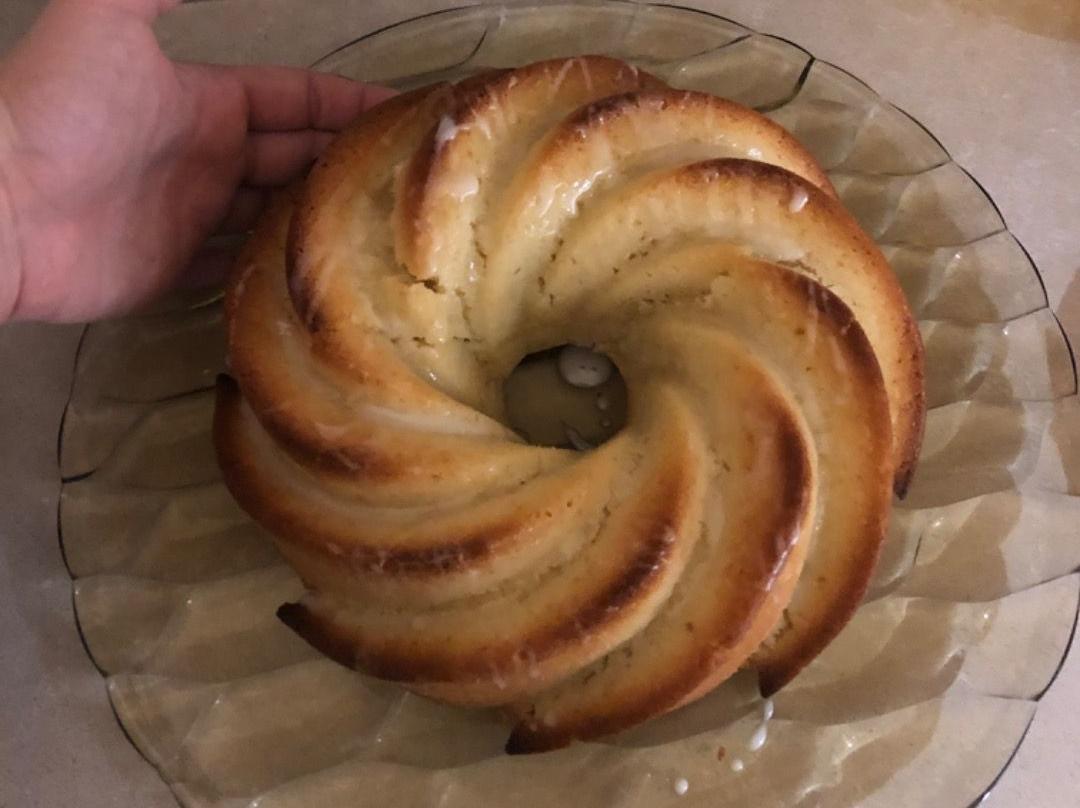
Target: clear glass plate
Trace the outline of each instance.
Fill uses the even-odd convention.
[[[922,461],[908,498],[897,506],[887,547],[869,599],[837,641],[775,700],[775,716],[765,725],[753,682],[738,676],[711,697],[621,736],[544,755],[511,758],[501,753],[507,727],[495,713],[448,708],[343,669],[317,655],[275,619],[274,610],[301,588],[260,531],[234,504],[220,482],[209,439],[213,378],[224,367],[221,307],[215,296],[168,301],[152,313],[91,326],[84,334],[61,438],[61,530],[80,629],[124,730],[187,807],[399,805],[662,806],[967,806],[980,800],[1010,760],[1072,640],[1080,591],[1080,547],[1073,534],[1080,517],[1080,422],[1073,357],[1034,266],[985,192],[923,127],[857,79],[791,43],[700,11],[624,2],[477,5],[413,19],[359,39],[321,59],[319,68],[404,88],[477,70],[584,52],[602,52],[630,60],[681,87],[707,90],[759,108],[794,132],[826,166],[844,201],[885,250],[920,321],[927,349],[929,419]]]

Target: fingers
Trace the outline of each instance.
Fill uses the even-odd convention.
[[[389,89],[355,82],[338,76],[295,68],[264,66],[220,67],[199,67],[213,71],[216,76],[240,81],[247,101],[249,132],[245,149],[244,184],[252,186],[278,186],[286,184],[303,174],[331,139],[331,133],[341,129],[362,112],[393,94]]]
[[[268,132],[313,129],[332,131],[340,130],[362,112],[394,94],[392,90],[374,85],[363,84],[338,76],[298,68],[263,66],[241,66],[224,68],[242,83],[247,97],[249,125],[251,130]]]
[[[256,186],[280,186],[290,182],[303,174],[318,155],[333,138],[333,133],[309,129],[295,132],[251,133],[247,140],[244,176],[245,184]]]

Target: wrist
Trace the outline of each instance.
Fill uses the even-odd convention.
[[[14,127],[5,101],[0,94],[0,324],[16,317],[24,273],[23,258],[17,221],[18,215],[11,179],[16,152],[14,140]]]

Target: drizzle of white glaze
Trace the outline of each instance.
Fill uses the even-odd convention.
[[[589,192],[597,180],[604,176],[606,170],[600,169],[595,171],[590,175],[574,181],[565,187],[562,198],[562,206],[565,213],[571,216],[576,216],[578,211],[578,203],[581,197]]]
[[[573,66],[576,60],[574,59],[566,59],[563,63],[550,86],[549,94],[551,98],[555,97],[570,70]]]
[[[593,86],[591,74],[589,70],[587,62],[583,58],[578,58],[577,61],[582,70],[583,76],[587,90],[591,94],[593,90]]]
[[[768,727],[767,723],[764,722],[757,727],[748,744],[749,751],[755,752],[761,749],[764,745],[767,739]]]
[[[436,130],[435,139],[435,147],[437,151],[442,149],[445,145],[454,139],[461,130],[461,129],[449,115],[443,115],[440,119]]]
[[[564,428],[567,439],[573,448],[578,451],[588,451],[596,447],[584,438],[577,429],[566,424]]]
[[[772,699],[766,699],[763,703],[762,709],[763,719],[765,721],[769,721],[773,717],[775,710],[775,706]]]
[[[806,190],[800,186],[796,186],[792,193],[788,203],[788,208],[791,213],[799,213],[806,205],[809,200],[809,196]]]
[[[610,378],[614,369],[614,365],[608,357],[577,345],[567,345],[561,351],[558,358],[558,369],[561,376],[566,382],[575,387],[582,387],[587,388],[599,386]]]

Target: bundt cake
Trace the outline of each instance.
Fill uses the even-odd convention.
[[[821,168],[787,132],[750,109],[710,95],[679,91],[617,59],[593,56],[542,62],[401,94],[367,113],[329,147],[301,186],[284,194],[265,215],[239,261],[226,297],[230,377],[219,380],[214,435],[225,482],[241,505],[270,532],[309,590],[301,602],[283,605],[279,617],[315,647],[344,664],[437,699],[464,705],[504,705],[515,718],[510,751],[544,750],[614,732],[699,698],[741,667],[755,668],[766,694],[784,685],[837,634],[864,594],[885,528],[893,492],[903,493],[917,456],[924,415],[921,343],[900,288],[878,249],[842,207]],[[502,385],[523,356],[568,343],[610,356],[626,382],[627,422],[609,441],[585,451],[529,444],[508,427]]]

